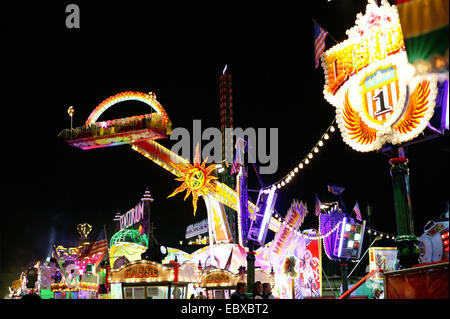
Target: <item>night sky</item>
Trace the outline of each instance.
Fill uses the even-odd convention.
[[[96,5],[80,3],[81,17],[80,29],[66,29],[65,24],[67,2],[57,5],[39,4],[23,7],[16,5],[3,11],[1,22],[2,52],[2,114],[3,150],[0,272],[15,279],[29,266],[49,256],[53,243],[70,246],[78,243],[77,223],[87,222],[93,226],[92,237],[106,225],[109,238],[113,233],[115,212],[124,213],[138,203],[147,186],[154,199],[151,210],[151,218],[156,227],[155,235],[159,242],[171,245],[183,240],[188,225],[206,218],[206,208],[202,199],[194,218],[191,197],[183,201],[185,193],[166,199],[179,184],[173,175],[131,149],[129,145],[85,151],[71,147],[57,137],[61,129],[70,128],[69,105],[75,108],[74,127],[81,126],[95,107],[109,96],[128,90],[155,93],[171,119],[173,128],[184,127],[191,131],[193,119],[201,119],[203,128],[219,126],[219,77],[225,65],[229,65],[233,83],[234,127],[278,128],[278,170],[274,175],[262,175],[265,185],[278,181],[305,157],[325,131],[335,116],[335,108],[326,102],[323,96],[324,77],[322,67],[314,71],[312,25],[313,17],[338,41],[346,40],[345,31],[353,26],[357,12],[365,12],[365,1],[315,1],[317,8],[256,6],[244,9],[238,6],[202,8],[160,8],[127,2],[123,5],[113,4]],[[351,149],[336,131],[317,157],[279,193],[276,210],[284,216],[293,199],[303,200],[310,208],[301,229],[318,228],[318,221],[314,213],[314,192],[324,202],[338,200],[326,190],[329,182],[346,187],[343,196],[349,210],[358,201],[365,219],[367,203],[373,206],[370,228],[396,235],[396,224],[388,156],[380,153],[360,153]],[[448,135],[437,139],[408,147],[406,155],[409,159],[411,195],[416,235],[421,235],[424,224],[444,213],[449,190]],[[124,101],[104,113],[99,120],[148,113],[147,105]],[[257,177],[249,169],[249,188],[258,188]],[[174,142],[167,139],[158,141],[169,149]],[[336,43],[328,36],[327,49]],[[251,199],[256,202],[255,193],[250,193]]]

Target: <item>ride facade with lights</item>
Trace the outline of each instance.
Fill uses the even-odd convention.
[[[372,0],[368,4],[364,15],[358,13],[355,25],[347,31],[348,39],[327,50],[321,57],[325,77],[324,94],[325,99],[336,108],[336,120],[344,141],[356,151],[367,152],[381,149],[384,144],[389,143],[396,145],[414,139],[426,128],[428,122],[433,115],[437,90],[437,77],[433,75],[414,75],[414,67],[408,63],[399,17],[396,7],[383,0],[380,7]]]

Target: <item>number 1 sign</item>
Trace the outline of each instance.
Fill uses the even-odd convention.
[[[383,0],[379,7],[374,0],[369,0],[365,14],[357,16],[356,25],[347,31],[348,39],[327,50],[321,57],[325,76],[324,96],[326,100],[336,107],[336,121],[346,143],[357,151],[366,152],[381,149],[385,143],[398,144],[411,140],[420,134],[425,128],[433,115],[437,90],[437,77],[432,75],[414,76],[414,68],[408,62],[398,14],[396,7]]]
[[[394,108],[398,108],[398,101],[399,91],[398,78],[396,73],[396,69],[393,65],[385,69],[378,69],[371,75],[365,77],[363,81],[364,111],[369,118],[376,123],[381,125],[392,115]]]

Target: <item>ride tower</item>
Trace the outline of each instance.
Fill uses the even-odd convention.
[[[219,97],[220,107],[220,126],[222,137],[222,162],[224,165],[224,169],[219,176],[220,181],[232,189],[235,189],[235,180],[231,174],[232,163],[227,162],[227,159],[233,159],[233,137],[231,134],[225,135],[226,128],[233,129],[233,113],[232,90],[232,78],[227,64],[225,66],[219,80],[220,93]],[[238,234],[237,219],[236,212],[232,209],[226,206],[225,211],[232,236],[233,242],[237,242]]]
[[[153,199],[148,188],[149,187],[147,187],[142,198],[141,197],[142,206],[143,204],[144,216],[148,219],[144,222],[145,232],[149,241],[149,246],[150,248],[152,241],[156,242],[156,240],[154,236],[154,229],[153,225],[150,220],[150,205],[153,201]]]

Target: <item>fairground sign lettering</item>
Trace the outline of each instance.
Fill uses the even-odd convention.
[[[186,237],[186,239],[208,232],[208,220],[206,219],[197,223],[189,225],[186,229],[185,239]]]
[[[120,229],[122,230],[126,228],[130,227],[140,222],[144,219],[144,208],[142,203],[138,203],[135,207],[128,211],[120,217]]]
[[[149,265],[135,265],[125,270],[124,277],[125,279],[136,278],[151,278],[151,277],[155,278],[159,276],[159,272],[158,269]]]

